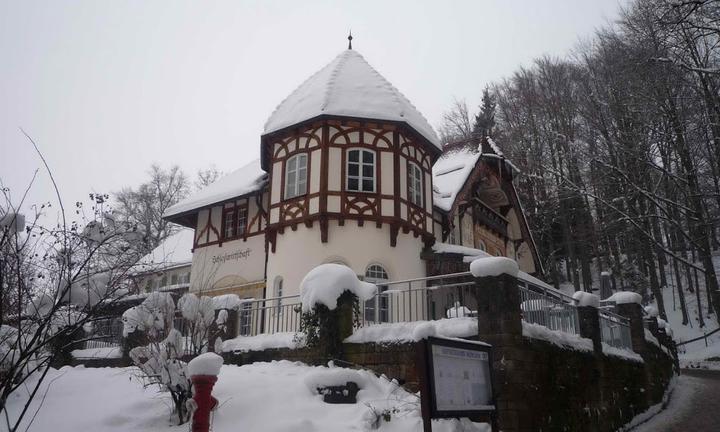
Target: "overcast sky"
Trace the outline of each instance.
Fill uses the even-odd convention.
[[[39,143],[67,202],[85,199],[90,191],[107,193],[140,183],[153,161],[166,166],[177,164],[194,177],[197,170],[213,164],[226,173],[257,157],[264,123],[275,107],[300,83],[347,47],[347,31],[352,28],[354,49],[411,100],[436,128],[454,98],[465,99],[474,109],[486,84],[503,78],[540,55],[562,56],[597,29],[616,19],[623,0],[371,1],[60,1],[0,0],[0,180],[18,199],[37,168],[42,169],[28,199],[34,203],[53,199],[51,186],[39,159],[20,130],[20,126]]]

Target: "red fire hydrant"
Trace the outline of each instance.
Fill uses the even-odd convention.
[[[205,353],[192,360],[188,365],[188,371],[191,377],[193,388],[193,399],[192,432],[209,432],[210,424],[210,413],[218,406],[218,400],[212,396],[212,390],[217,380],[217,376],[223,363],[223,358],[214,353]]]

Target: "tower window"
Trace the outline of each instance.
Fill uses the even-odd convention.
[[[389,322],[389,299],[388,294],[382,294],[389,288],[381,283],[389,281],[388,275],[384,268],[380,265],[376,264],[372,264],[366,269],[365,276],[365,281],[378,285],[378,295],[365,302],[365,308],[364,313],[366,322]]]
[[[306,194],[307,188],[307,154],[298,154],[288,159],[286,164],[285,185],[285,198],[288,199]]]
[[[375,154],[373,151],[361,149],[354,149],[347,152],[347,171],[346,188],[348,191],[361,192],[366,192],[375,193]]]
[[[408,163],[408,186],[409,198],[412,203],[420,207],[424,206],[423,205],[423,196],[422,192],[423,174],[421,169],[417,165],[413,163]]]

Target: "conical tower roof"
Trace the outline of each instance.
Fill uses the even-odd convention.
[[[411,104],[409,100],[382,76],[355,50],[349,49],[344,51],[331,62],[305,81],[278,106],[266,122],[264,133],[267,134],[321,115],[333,115],[404,122],[438,148],[442,147],[433,129],[421,113]]]

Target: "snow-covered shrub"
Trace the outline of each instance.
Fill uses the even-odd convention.
[[[143,303],[126,311],[123,315],[124,333],[125,337],[138,333],[142,333],[147,344],[130,349],[130,358],[142,373],[142,377],[147,383],[159,385],[162,391],[169,392],[173,400],[174,412],[180,425],[189,419],[185,402],[192,396],[190,378],[186,363],[180,359],[184,354],[197,355],[207,351],[215,319],[215,314],[212,299],[206,296],[199,298],[191,292],[180,298],[176,306],[170,294],[161,292],[154,292],[147,297]],[[175,327],[176,310],[181,314],[183,326],[182,332]]]

